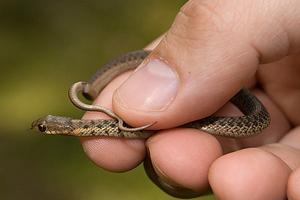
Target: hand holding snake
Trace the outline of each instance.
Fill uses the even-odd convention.
[[[108,85],[96,99],[95,104],[114,109],[118,116],[134,127],[142,126],[157,121],[151,128],[161,130],[147,140],[145,147],[144,140],[129,140],[106,138],[81,138],[86,154],[98,165],[112,171],[125,171],[133,168],[143,161],[147,149],[147,158],[145,163],[156,177],[150,177],[163,188],[169,187],[172,195],[177,196],[190,197],[201,194],[210,185],[215,194],[222,199],[242,199],[246,197],[260,199],[284,199],[287,194],[292,200],[300,194],[296,184],[300,179],[299,161],[300,131],[297,127],[300,123],[299,70],[300,61],[296,53],[300,51],[298,25],[300,13],[293,8],[299,8],[298,1],[289,1],[263,2],[267,5],[261,5],[260,1],[251,2],[247,1],[231,1],[220,4],[215,1],[204,2],[191,0],[182,8],[170,30],[164,35],[157,46],[153,45],[153,53],[139,69],[123,83],[130,73],[123,74]],[[233,97],[244,86],[249,87],[265,106],[270,113],[272,119],[271,126],[260,135],[245,139],[237,139],[215,137],[198,130],[187,128],[166,129],[209,116],[222,107],[214,116],[239,115],[241,114],[229,104],[223,105]],[[99,113],[89,112],[83,118],[88,119],[95,119],[100,117]],[[272,16],[269,20],[266,16]],[[238,13],[249,13],[244,15]]]

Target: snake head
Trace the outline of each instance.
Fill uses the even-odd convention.
[[[44,134],[65,134],[73,130],[70,129],[73,127],[69,126],[70,124],[71,118],[57,116],[47,115],[47,116],[40,118],[32,123],[30,128]]]
[[[31,129],[38,131],[43,133],[47,131],[47,127],[45,118],[47,117],[42,117],[44,118],[41,118],[32,122],[31,127]]]

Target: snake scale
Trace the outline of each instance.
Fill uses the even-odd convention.
[[[135,128],[124,125],[123,120],[110,110],[101,106],[89,105],[82,102],[78,97],[78,93],[82,93],[84,97],[90,100],[94,100],[97,96],[108,83],[123,72],[134,69],[141,64],[150,52],[148,51],[140,50],[127,53],[115,59],[103,66],[92,76],[88,82],[78,82],[73,84],[69,91],[69,98],[74,105],[83,110],[104,112],[113,119],[82,120],[69,118],[69,117],[54,116],[50,115],[37,120],[32,123],[32,129],[35,129],[44,134],[55,135],[88,136],[101,136],[131,138],[146,138],[152,135],[153,131],[143,130],[153,125],[153,123],[140,127]],[[226,117],[211,116],[182,125],[184,127],[196,128],[213,135],[236,138],[252,136],[259,134],[270,124],[270,117],[268,112],[259,100],[247,89],[243,88],[234,96],[229,100],[241,110],[244,116]],[[171,186],[166,183],[157,176],[149,159],[146,159],[144,163],[147,174],[158,186],[166,192],[174,196],[185,198],[195,197],[199,194],[188,189]]]

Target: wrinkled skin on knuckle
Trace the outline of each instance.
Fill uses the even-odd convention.
[[[171,27],[170,31],[175,37],[179,37],[183,41],[191,48],[198,48],[199,43],[203,45],[206,39],[217,34],[221,32],[223,28],[220,26],[223,26],[222,13],[219,13],[220,9],[212,3],[204,1],[194,0],[190,0],[181,8],[176,18],[175,22]]]
[[[224,2],[217,0],[208,1],[206,0],[190,0],[182,7],[173,24],[161,42],[158,49],[160,56],[166,59],[170,65],[178,69],[180,76],[187,70],[179,70],[184,68],[194,72],[199,71],[200,67],[205,67],[201,65],[201,61],[205,61],[205,66],[208,67],[218,60],[218,61],[226,59],[229,60],[241,55],[248,54],[248,45],[242,42],[237,42],[238,40],[243,42],[243,35],[239,33],[239,29],[234,27],[242,26],[243,23],[239,14],[240,10],[236,8],[232,5],[228,5],[223,9]],[[231,48],[224,51],[224,48],[228,47],[230,44]],[[230,6],[230,10],[224,10],[228,8]],[[189,78],[189,74],[184,74]]]
[[[162,42],[167,48],[172,50],[177,49],[178,53],[183,58],[185,54],[188,56],[204,47],[208,47],[212,48],[221,44],[226,43],[231,44],[234,39],[238,38],[242,41],[243,34],[238,33],[242,30],[246,23],[241,19],[242,17],[241,11],[231,3],[224,8],[224,2],[217,0],[212,1],[202,0],[190,0],[181,8],[173,24]],[[184,49],[180,48],[177,47],[184,47]]]
[[[161,48],[158,48],[159,53],[162,57],[171,62],[176,61],[176,63],[168,63],[176,68],[178,66],[184,67],[188,63],[191,65],[193,62],[191,56],[196,60],[200,60],[198,56],[199,54],[206,55],[198,52],[204,47],[213,48],[219,40],[226,37],[220,37],[219,27],[222,22],[220,17],[213,9],[208,6],[211,4],[203,1],[190,0],[181,9],[171,27],[161,42],[160,45]],[[196,65],[198,63],[195,61]]]

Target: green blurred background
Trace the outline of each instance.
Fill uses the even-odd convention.
[[[116,174],[105,171],[97,167],[88,160],[84,154],[77,138],[65,137],[47,137],[36,134],[29,130],[32,120],[49,113],[53,114],[80,117],[82,113],[71,105],[67,97],[67,89],[74,81],[85,80],[102,64],[119,54],[129,51],[139,49],[167,30],[176,14],[185,1],[163,0],[124,0],[100,1],[92,0],[88,1],[54,0],[0,0],[0,40],[1,94],[0,103],[1,109],[0,160],[0,199],[7,200],[14,199],[52,199],[77,200],[81,199],[92,200],[104,199],[108,200],[117,199],[131,200],[174,199],[158,189],[147,179],[141,166],[127,173]],[[197,199],[213,199],[212,195]]]

